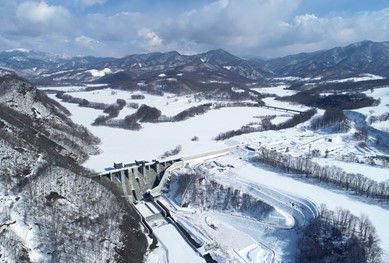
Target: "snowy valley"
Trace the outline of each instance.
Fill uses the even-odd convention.
[[[389,262],[389,234],[387,227],[389,212],[389,84],[386,76],[373,71],[321,75],[321,70],[302,75],[310,65],[300,57],[298,66],[275,60],[260,64],[238,58],[221,50],[191,56],[182,56],[176,52],[136,55],[121,59],[103,59],[83,64],[82,70],[70,67],[65,59],[61,59],[63,65],[53,72],[45,63],[31,79],[39,84],[37,88],[9,71],[1,70],[0,96],[1,176],[0,262],[223,262]]]
[[[329,173],[339,170],[352,176],[365,178],[366,187],[374,181],[377,190],[383,187],[387,190],[388,176],[387,149],[385,145],[377,145],[374,131],[370,133],[371,126],[355,117],[358,113],[380,115],[387,111],[389,88],[384,87],[366,91],[368,95],[381,100],[379,105],[346,112],[348,130],[337,131],[334,123],[327,128],[311,129],[312,119],[319,118],[325,113],[321,109],[309,120],[288,129],[256,131],[232,137],[225,140],[215,140],[220,133],[250,125],[256,127],[263,125],[262,120],[269,116],[271,123],[275,125],[287,122],[297,114],[281,109],[286,109],[304,112],[310,108],[303,105],[280,101],[270,96],[264,99],[265,104],[281,108],[276,110],[259,107],[215,107],[203,114],[178,122],[143,122],[140,130],[129,130],[92,125],[94,120],[103,112],[63,101],[50,94],[71,111],[74,121],[84,125],[102,140],[102,153],[91,157],[84,165],[100,172],[114,163],[160,159],[164,152],[180,145],[180,151],[173,158],[229,147],[233,149],[227,156],[198,161],[188,162],[185,168],[175,170],[169,184],[160,200],[170,211],[173,217],[183,227],[201,244],[199,251],[204,255],[209,254],[218,262],[293,262],[299,253],[298,240],[304,227],[320,214],[323,205],[332,210],[346,209],[354,216],[367,216],[376,230],[376,237],[385,254],[389,246],[385,220],[389,215],[386,198],[366,197],[365,190],[358,192],[348,190],[344,187],[307,176],[295,175],[292,168],[289,172],[274,166],[252,160],[263,148],[296,158],[302,157],[323,167],[328,167]],[[138,91],[114,90],[106,87],[98,90],[87,91],[83,88],[66,94],[93,102],[116,103],[118,99],[124,99],[129,106],[133,103],[145,104],[158,109],[165,115],[172,116],[183,110],[206,103],[219,104],[219,100],[200,99],[194,95],[179,96],[167,93],[161,96]],[[159,248],[150,251],[147,262],[178,262],[189,257],[185,252],[181,256],[174,251],[178,241],[170,242],[171,228],[168,232],[164,223],[155,223],[155,232],[161,244]],[[287,90],[287,84],[281,83],[276,86],[264,88],[264,92],[282,96],[297,91]],[[119,119],[137,111],[125,106],[115,118]],[[66,90],[70,87],[51,87],[47,89]],[[388,143],[388,136],[384,131],[382,141]],[[359,132],[367,130],[366,137],[359,137]],[[200,260],[197,253],[193,253],[194,262]],[[197,175],[190,179],[185,179],[188,173]],[[262,211],[261,206],[266,207],[270,212]]]

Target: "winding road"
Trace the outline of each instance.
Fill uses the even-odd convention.
[[[208,170],[205,160],[210,159],[214,160],[219,157],[226,155],[227,151],[208,154],[205,159],[203,155],[197,155],[174,164],[166,170],[160,184],[149,192],[153,197],[163,202],[177,222],[184,222],[184,228],[201,246],[198,250],[202,255],[217,250],[221,250],[227,255],[237,262],[261,262],[272,263],[281,259],[283,255],[277,255],[280,251],[275,248],[266,238],[262,240],[251,233],[250,228],[259,229],[273,229],[274,233],[280,231],[285,234],[285,231],[294,231],[295,228],[306,225],[310,219],[319,216],[319,211],[316,205],[312,201],[302,198],[244,179],[238,174],[218,172]],[[263,221],[253,219],[234,214],[228,214],[220,212],[182,208],[177,205],[164,194],[161,195],[161,191],[170,178],[173,171],[188,165],[201,174],[206,174],[219,183],[248,194],[274,207],[276,211],[272,220],[271,216]],[[230,230],[245,241],[246,247],[229,245],[228,242],[221,237],[230,226],[235,230]],[[240,151],[240,154],[236,152],[232,153],[232,157],[238,159],[243,163],[248,161],[245,154]],[[220,228],[218,232],[208,221],[212,218],[219,218],[221,220],[215,219]],[[236,222],[229,226],[231,222]],[[234,240],[231,236],[229,240]]]

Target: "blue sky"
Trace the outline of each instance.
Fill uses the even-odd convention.
[[[31,0],[27,1],[15,0],[0,0],[0,50],[20,48],[72,55],[124,56],[129,54],[176,50],[184,54],[192,54],[220,48],[241,56],[275,57],[302,52],[307,52],[345,45],[363,40],[384,41],[389,40],[389,0],[213,0],[61,0]]]

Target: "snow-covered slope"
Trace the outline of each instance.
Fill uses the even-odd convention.
[[[0,75],[0,226],[0,262],[104,262],[108,261],[127,262],[141,262],[146,248],[146,240],[140,231],[136,214],[120,196],[120,193],[112,191],[94,178],[93,174],[79,165],[91,155],[98,153],[97,144],[99,140],[88,132],[84,127],[74,124],[67,116],[67,110],[15,74],[1,70]]]

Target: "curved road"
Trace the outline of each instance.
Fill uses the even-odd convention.
[[[189,160],[193,169],[206,173],[224,185],[231,186],[256,197],[277,209],[285,218],[285,224],[278,222],[273,223],[256,221],[256,222],[273,228],[286,230],[305,225],[309,222],[309,220],[318,216],[319,215],[319,211],[317,207],[312,201],[289,194],[261,185],[257,183],[242,179],[239,175],[232,177],[225,174],[212,174],[207,168],[203,166],[203,162],[198,162],[199,158],[194,158]],[[163,187],[169,179],[173,170],[183,167],[186,164],[182,161],[172,165],[166,171],[159,186],[151,190],[152,195],[158,198]],[[260,241],[256,240],[261,248],[273,255],[265,261],[268,262],[274,262],[276,257],[276,253],[272,248]],[[186,211],[182,211],[173,204],[172,205],[167,197],[166,199],[169,203],[170,209],[173,208],[175,216],[180,217],[185,217]],[[244,262],[243,258],[238,257],[237,260]],[[209,156],[206,159],[214,158]],[[288,225],[288,221],[293,223],[289,224]],[[247,218],[241,218],[247,220]]]

